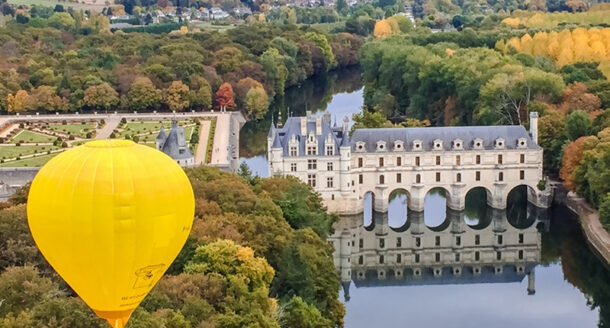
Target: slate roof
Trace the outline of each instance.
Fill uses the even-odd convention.
[[[298,142],[299,154],[302,155],[306,153],[306,140],[310,133],[313,133],[316,138],[318,155],[322,156],[325,155],[325,143],[329,134],[335,145],[334,155],[339,155],[339,148],[344,140],[349,146],[349,137],[345,134],[341,128],[333,128],[328,121],[322,120],[321,129],[321,135],[316,135],[316,126],[315,119],[309,120],[307,122],[307,136],[301,136],[301,121],[300,117],[289,117],[281,128],[274,128],[273,125],[270,127],[269,136],[274,130],[275,134],[273,141],[272,148],[282,148],[284,157],[289,155],[289,144],[293,135]]]
[[[162,141],[161,150],[166,154],[175,159],[186,159],[194,157],[186,143],[185,135],[185,131],[183,127],[177,125],[175,121],[172,124],[172,128],[167,136],[163,142],[161,139],[165,133],[163,129],[160,132],[156,140]]]
[[[404,142],[404,150],[407,151],[413,150],[413,141],[418,140],[422,141],[423,151],[427,151],[432,150],[436,139],[443,140],[443,150],[451,150],[453,146],[453,141],[461,138],[464,150],[468,150],[473,149],[474,139],[482,139],[484,149],[494,149],[496,139],[503,138],[505,142],[505,149],[516,149],[519,138],[525,138],[527,141],[527,148],[532,149],[540,149],[522,125],[512,125],[510,126],[475,126],[453,127],[397,128],[356,129],[351,138],[352,151],[356,151],[356,144],[359,142],[365,142],[365,148],[367,152],[375,152],[376,150],[378,141],[386,141],[386,149],[393,149],[394,142],[399,140]]]

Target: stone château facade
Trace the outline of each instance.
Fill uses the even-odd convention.
[[[515,187],[525,184],[528,188],[528,200],[539,207],[548,207],[550,196],[548,191],[542,191],[536,186],[543,179],[542,164],[542,148],[537,145],[537,113],[531,113],[529,134],[523,126],[487,126],[357,129],[350,138],[346,119],[342,126],[331,126],[330,115],[326,114],[322,117],[289,117],[282,128],[271,126],[267,140],[267,153],[270,175],[293,175],[311,186],[320,193],[330,211],[342,214],[362,213],[364,196],[372,193],[375,211],[386,212],[391,192],[400,189],[407,193],[409,210],[423,211],[425,194],[433,188],[443,188],[447,196],[447,206],[454,210],[463,210],[466,193],[473,188],[482,187],[487,191],[487,201],[492,208],[505,209],[508,193]]]
[[[156,139],[156,148],[162,151],[176,161],[182,167],[195,165],[194,156],[190,150],[186,141],[185,130],[183,127],[179,126],[174,119],[172,122],[172,127],[168,135],[162,127]]]

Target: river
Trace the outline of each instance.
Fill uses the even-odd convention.
[[[485,193],[475,190],[467,195],[465,212],[455,212],[447,209],[443,192],[433,190],[427,195],[423,214],[413,213],[406,209],[406,194],[396,194],[391,197],[388,213],[373,213],[369,200],[365,199],[365,213],[358,216],[341,217],[330,240],[335,246],[334,260],[342,281],[341,299],[346,305],[346,328],[375,327],[529,327],[570,328],[607,327],[610,322],[610,272],[587,247],[576,217],[562,206],[542,212],[527,205],[525,191],[517,191],[509,197],[508,210],[500,211],[486,207]],[[289,115],[300,116],[309,110],[318,115],[327,110],[338,121],[361,110],[363,90],[359,70],[355,68],[331,73],[286,90],[285,96],[274,103],[265,119],[248,122],[241,131],[240,146],[241,161],[247,163],[255,175],[268,176],[266,156],[266,135],[272,120],[285,120]]]

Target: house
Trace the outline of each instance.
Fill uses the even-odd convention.
[[[161,151],[162,151],[176,161],[181,166],[190,166],[194,165],[194,156],[191,152],[186,141],[184,128],[179,126],[175,120],[172,123],[172,127],[168,135],[163,128],[162,128],[156,139],[156,148]]]

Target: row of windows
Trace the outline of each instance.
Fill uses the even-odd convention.
[[[441,176],[441,172],[435,172],[435,182],[442,182]],[[396,183],[402,183],[402,173],[396,173]],[[475,171],[475,181],[481,181],[481,175],[480,171]],[[520,169],[519,174],[520,181],[525,179],[525,171]],[[462,182],[462,174],[457,172],[455,182]],[[385,184],[385,175],[379,175],[379,184]],[[504,181],[504,173],[499,171],[498,176],[498,181]],[[415,183],[421,183],[421,174],[416,174]],[[363,184],[364,177],[363,174],[359,174],[359,184]]]
[[[307,146],[306,149],[306,154],[309,155],[317,155],[317,146]],[[335,147],[333,146],[326,146],[325,151],[325,155],[328,156],[333,156],[335,152]],[[298,147],[296,146],[291,146],[289,150],[290,157],[291,156],[298,156]]]
[[[317,160],[313,159],[309,159],[308,161],[307,159],[307,169],[310,170],[317,170]],[[333,162],[327,162],[327,168],[326,166],[327,171],[332,171],[334,170],[334,166]],[[297,163],[291,163],[290,171],[292,172],[296,172],[297,170]]]
[[[317,179],[315,174],[308,174],[308,179],[307,181],[309,186],[313,188],[315,188],[316,187]],[[327,182],[326,185],[327,188],[333,188],[334,186],[334,178],[332,177],[327,177],[326,182]]]
[[[414,159],[414,166],[421,166],[421,157],[417,155]],[[456,154],[454,164],[457,165],[462,165],[461,156]],[[378,167],[384,167],[385,163],[384,157],[379,157],[378,162]],[[498,153],[496,164],[503,164],[503,155]],[[441,156],[435,156],[435,165],[441,165],[442,161]],[[357,158],[357,167],[363,167],[363,163],[364,161],[362,157]],[[481,164],[481,155],[475,155],[475,164]],[[396,157],[396,166],[402,166],[402,157]],[[519,163],[525,163],[525,154],[520,154],[520,158]]]
[[[454,262],[461,262],[461,253],[454,253]],[[523,261],[524,257],[524,250],[518,250],[518,259]],[[441,253],[437,252],[434,256],[435,262],[441,262]],[[475,250],[474,255],[474,261],[480,261],[480,252]],[[414,254],[414,263],[420,263],[421,259],[420,254]],[[402,254],[396,254],[396,263],[402,263]],[[385,264],[385,255],[379,255],[379,264]],[[364,264],[364,257],[360,254],[358,261],[359,266]],[[502,257],[502,252],[498,251],[496,253],[496,259],[501,261]]]
[[[462,240],[462,236],[455,236],[455,245],[461,246]],[[402,247],[402,237],[396,237],[396,247],[398,248]],[[414,237],[415,245],[417,247],[421,247],[421,237]],[[496,238],[497,244],[502,245],[503,243],[503,235],[497,235]],[[523,245],[524,241],[524,234],[520,233],[518,236],[518,243]],[[435,246],[441,246],[441,236],[435,236]],[[385,248],[385,238],[379,238],[379,248]],[[474,241],[475,245],[480,245],[480,235],[476,234],[474,237]],[[361,250],[364,246],[364,241],[361,237],[359,240],[359,247]]]

